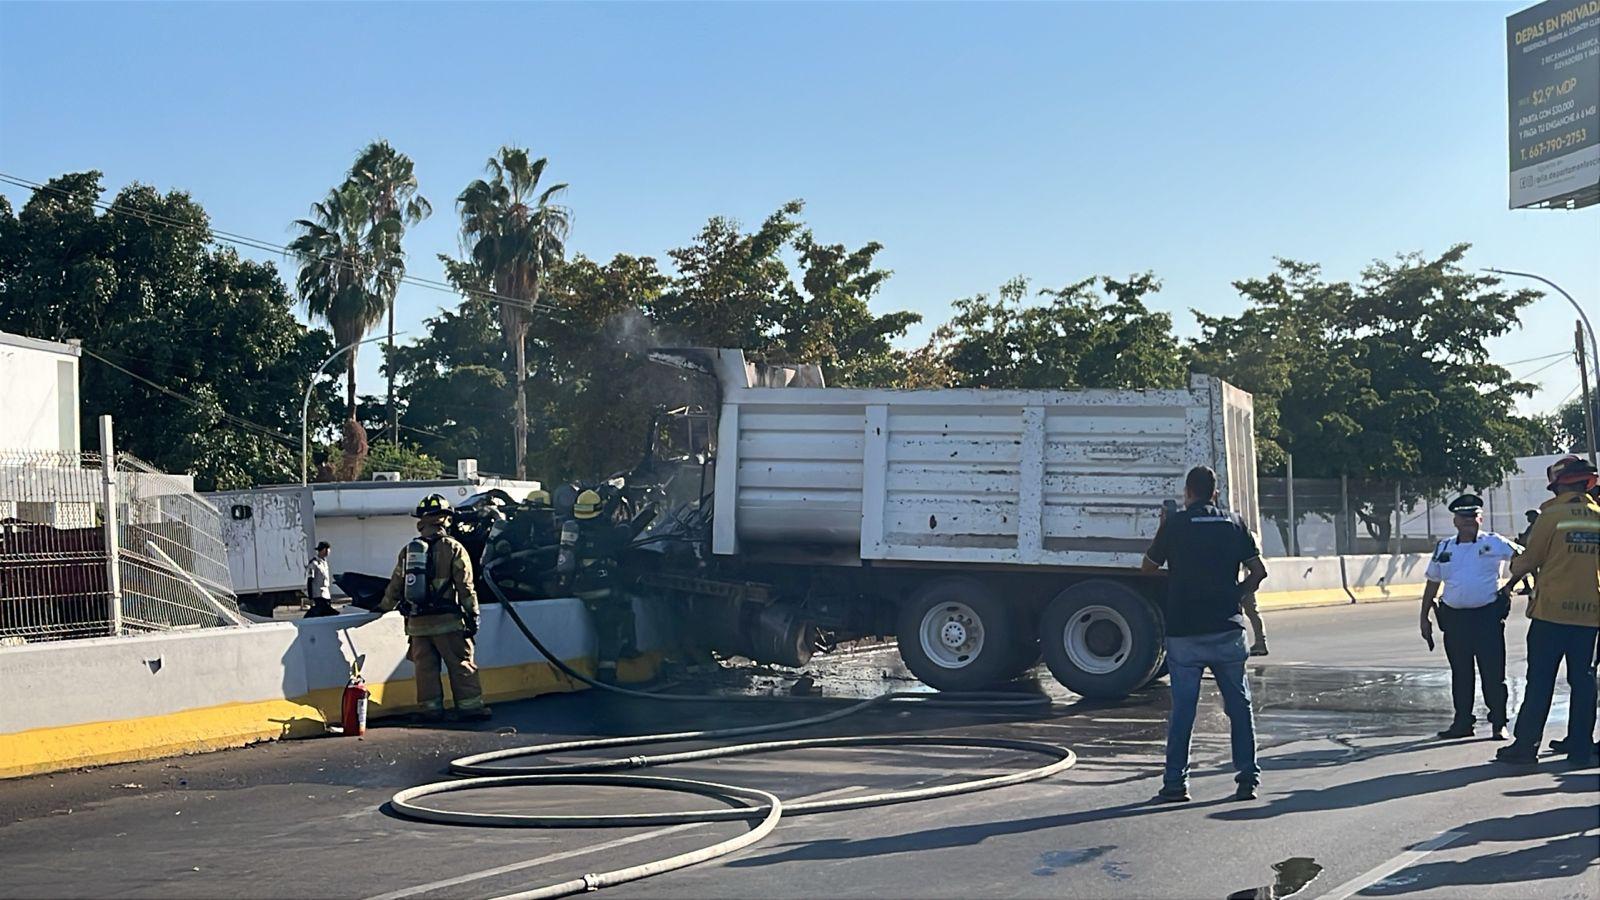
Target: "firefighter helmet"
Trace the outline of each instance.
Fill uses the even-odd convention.
[[[573,513],[575,518],[584,520],[596,518],[600,514],[602,502],[598,493],[593,490],[584,490],[578,496],[574,504]]]
[[[1596,486],[1596,468],[1587,461],[1576,455],[1569,455],[1552,464],[1547,471],[1549,482],[1548,488],[1552,491],[1565,490],[1589,491]]]
[[[526,496],[525,501],[537,507],[547,507],[551,505],[551,496],[549,492],[542,489],[538,489],[530,492]]]
[[[435,493],[429,495],[421,500],[414,511],[413,516],[420,519],[432,516],[450,515],[451,507],[448,499],[441,494]]]

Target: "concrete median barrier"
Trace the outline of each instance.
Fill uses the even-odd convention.
[[[1359,603],[1395,600],[1420,600],[1425,584],[1424,574],[1429,560],[1428,553],[1410,554],[1351,556],[1342,557],[1347,586],[1354,600]]]
[[[1260,609],[1282,609],[1401,600],[1415,600],[1421,597],[1425,581],[1423,576],[1428,560],[1427,554],[1386,554],[1336,557],[1279,557],[1266,559],[1269,577],[1257,597]]]
[[[0,681],[6,700],[0,707],[0,778],[242,746],[265,740],[322,735],[338,721],[341,695],[357,658],[372,694],[369,715],[378,718],[414,711],[416,695],[402,618],[353,611],[339,616],[301,621],[0,648]],[[489,702],[581,689],[586,686],[563,675],[531,647],[497,603],[484,606],[476,656]],[[580,600],[566,598],[519,602],[516,609],[553,652],[578,671],[593,673],[596,637],[589,613]],[[638,643],[645,653],[619,666],[619,679],[636,682],[653,678],[664,650],[663,629],[644,604],[635,606],[641,614]]]
[[[1344,586],[1344,580],[1340,557],[1278,557],[1265,560],[1268,570],[1268,579],[1256,596],[1259,608],[1265,610],[1349,604],[1351,599]]]

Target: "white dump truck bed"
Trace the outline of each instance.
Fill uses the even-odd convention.
[[[860,560],[1136,568],[1157,527],[1161,500],[1181,497],[1184,474],[1195,464],[1211,465],[1218,471],[1221,503],[1258,528],[1252,397],[1214,377],[1194,376],[1187,390],[1098,390],[1064,391],[957,390],[904,391],[742,386],[737,377],[748,368],[740,358],[715,365],[723,388],[716,469],[713,551],[723,555],[752,551],[761,546],[859,547]]]

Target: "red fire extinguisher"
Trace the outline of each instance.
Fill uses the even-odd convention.
[[[366,729],[370,691],[365,684],[360,671],[359,662],[352,663],[350,680],[343,693],[341,707],[343,734],[349,736],[362,736]]]

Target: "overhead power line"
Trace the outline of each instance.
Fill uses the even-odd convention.
[[[1531,372],[1519,377],[1521,379],[1528,379],[1566,361],[1566,358],[1574,356],[1570,351],[1561,355],[1563,358],[1557,359]]]
[[[283,441],[298,448],[300,441],[275,429],[227,412],[218,405],[204,402],[176,391],[124,367],[85,347],[80,347],[83,353],[112,368],[174,399],[207,413],[217,415],[228,424]]]
[[[1520,360],[1503,363],[1499,364],[1503,367],[1508,367],[1560,357],[1573,356],[1573,351],[1568,350]]]
[[[105,212],[134,218],[150,224],[182,228],[201,228],[215,241],[232,244],[287,257],[297,255],[287,246],[211,227],[175,219],[145,210],[139,210],[104,202],[97,198],[90,200],[91,205]],[[495,292],[478,289],[464,289],[450,283],[407,274],[400,278],[401,283],[455,295],[465,295],[489,302],[520,307],[526,310],[557,314],[567,312],[562,307],[503,296]],[[0,172],[0,182],[36,191],[44,191],[67,197],[74,196],[70,191]],[[353,270],[355,266],[347,260],[325,255],[322,260]]]

